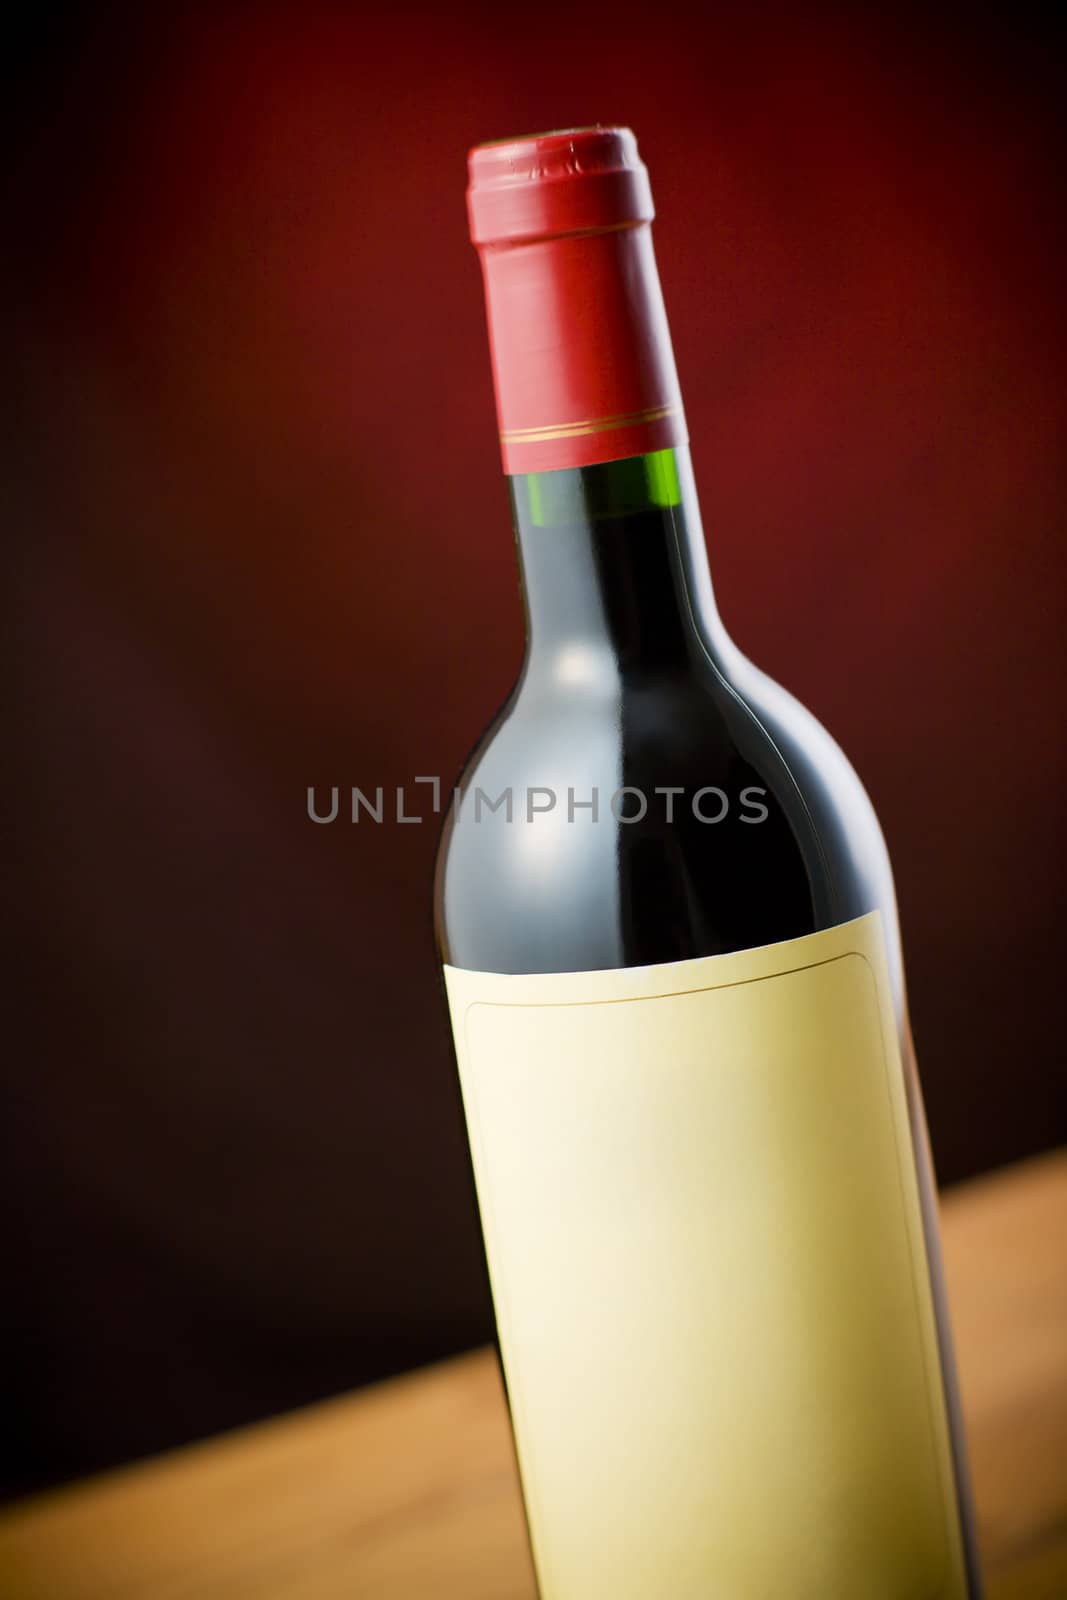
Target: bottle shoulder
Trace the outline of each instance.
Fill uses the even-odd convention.
[[[484,970],[560,970],[638,964],[770,943],[844,921],[879,906],[892,914],[892,886],[880,830],[858,778],[826,730],[791,696],[739,656],[727,664],[671,675],[631,675],[562,689],[525,677],[505,704],[468,762],[443,839],[438,868],[438,930],[445,959]]]
[[[520,779],[537,771],[547,774],[568,766],[585,776],[595,767],[604,778],[636,761],[688,764],[693,778],[712,784],[744,762],[775,792],[794,789],[804,805],[824,822],[835,812],[846,811],[848,824],[858,833],[873,834],[885,849],[874,809],[858,774],[834,737],[803,703],[730,644],[727,651],[697,661],[684,673],[588,673],[582,683],[523,673],[487,728],[464,768],[460,788],[488,775]]]

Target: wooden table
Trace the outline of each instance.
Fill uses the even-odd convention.
[[[506,1415],[494,1354],[482,1352],[10,1507],[0,1515],[0,1594],[6,1600],[533,1600],[533,1587]],[[989,1600],[1066,1600],[1067,1574],[1067,1152],[1046,1156],[961,1187],[943,1201],[943,1235]]]

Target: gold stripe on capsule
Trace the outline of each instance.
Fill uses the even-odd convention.
[[[633,413],[560,425],[504,431],[500,435],[502,442],[509,444],[541,442],[582,436],[663,419],[678,414],[680,410],[679,406],[668,404]]]

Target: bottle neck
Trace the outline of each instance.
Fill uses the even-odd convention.
[[[714,657],[721,628],[715,608],[688,452],[683,446],[590,466],[514,476],[509,479],[527,626],[526,680],[571,692],[640,677],[686,674],[696,660]]]
[[[483,270],[502,455],[511,488],[528,629],[526,683],[546,664],[548,680],[576,689],[596,664],[590,681],[604,682],[605,667],[617,674],[680,672],[713,651],[718,628],[689,461],[684,414],[651,234],[653,211],[648,181],[631,133],[624,129],[584,129],[476,148],[471,157],[470,219]]]

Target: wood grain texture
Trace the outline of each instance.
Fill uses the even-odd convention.
[[[483,1352],[11,1507],[0,1515],[0,1592],[6,1600],[535,1600],[506,1412],[494,1354]],[[1065,1600],[1067,1589],[1067,1155],[1060,1152],[966,1185],[949,1195],[943,1205],[943,1237],[989,1600]]]
[[[955,1340],[988,1600],[1067,1600],[1067,1152],[1059,1151],[965,1185],[948,1195],[941,1210],[946,1276]]]

